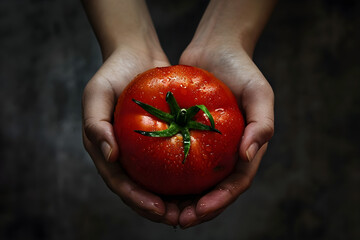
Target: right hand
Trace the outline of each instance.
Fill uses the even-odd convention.
[[[132,181],[123,171],[118,160],[119,156],[119,148],[115,138],[112,123],[113,112],[119,96],[127,85],[136,75],[154,67],[166,66],[170,65],[163,51],[158,51],[154,53],[153,49],[149,51],[137,48],[127,49],[120,48],[114,51],[109,56],[101,67],[88,83],[85,88],[83,93],[82,104],[83,142],[85,147],[92,159],[99,173],[109,188],[115,193],[131,208],[140,215],[150,220],[157,222],[162,222],[174,226],[178,225],[179,210],[176,204],[171,202],[167,202],[158,196],[147,191]]]

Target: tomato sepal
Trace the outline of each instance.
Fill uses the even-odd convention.
[[[184,153],[184,157],[182,163],[183,164],[184,164],[188,155],[190,148],[191,144],[191,140],[189,128],[185,127],[187,128],[182,128],[181,133],[183,137]]]
[[[168,123],[174,122],[174,116],[168,113],[162,111],[152,106],[137,100],[133,99],[131,100],[134,102],[146,111],[152,115]]]
[[[199,130],[203,130],[216,132],[220,134],[222,133],[217,129],[207,125],[203,124],[199,122],[193,121],[189,121],[187,125],[188,128],[190,129]]]
[[[138,133],[145,136],[154,137],[170,137],[176,134],[181,133],[183,139],[184,153],[184,157],[182,163],[184,164],[189,153],[191,144],[191,140],[190,129],[208,131],[212,131],[221,134],[221,132],[215,128],[215,123],[213,118],[211,114],[205,105],[196,105],[191,107],[187,109],[181,109],[178,104],[172,92],[170,90],[166,95],[166,101],[170,108],[170,114],[160,110],[152,106],[137,100],[132,99],[136,104],[152,115],[170,124],[168,128],[164,130],[158,131],[150,131],[134,130],[134,132]],[[193,120],[192,119],[201,109],[210,121],[211,126],[209,126]]]
[[[181,131],[181,129],[179,125],[174,122],[172,122],[168,128],[164,130],[160,131],[148,131],[134,130],[134,132],[138,133],[145,136],[154,137],[169,137],[173,136]]]

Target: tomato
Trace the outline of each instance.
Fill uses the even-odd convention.
[[[237,102],[230,89],[222,82],[206,71],[199,68],[182,65],[155,68],[138,75],[125,89],[119,98],[114,112],[114,129],[116,138],[120,148],[120,163],[127,173],[133,180],[147,189],[158,194],[173,195],[198,194],[209,189],[231,173],[238,158],[238,150],[244,128],[244,119],[238,107]]]

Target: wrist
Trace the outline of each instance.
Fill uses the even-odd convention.
[[[161,49],[150,15],[147,8],[145,0],[100,0],[82,0],[84,7],[99,43],[104,60],[119,48],[125,46],[131,48],[138,48],[143,49],[148,48],[157,50]]]
[[[104,41],[99,41],[100,46],[103,58],[105,61],[112,53],[126,50],[139,53],[140,54],[144,54],[144,56],[154,56],[155,58],[164,55],[163,51],[160,44],[155,31],[149,30],[145,27],[140,30],[136,31],[129,31],[124,34],[113,34],[112,37],[102,40]]]
[[[252,56],[255,46],[260,35],[274,6],[276,0],[211,0],[201,20],[191,44],[195,46],[200,47],[204,45],[218,45],[229,44],[233,46],[239,46],[247,52],[249,56]]]

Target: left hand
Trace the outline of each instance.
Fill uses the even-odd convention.
[[[239,149],[239,160],[233,173],[220,183],[211,191],[200,197],[196,200],[183,204],[179,219],[180,226],[184,228],[190,227],[212,219],[217,216],[241,195],[250,185],[256,173],[262,158],[266,151],[268,143],[274,132],[274,115],[273,111],[274,103],[274,95],[270,85],[253,62],[246,50],[239,44],[220,44],[216,43],[201,47],[190,44],[181,57],[180,63],[199,67],[211,72],[218,78],[224,82],[233,92],[238,101],[239,106],[245,116],[246,126],[242,140]]]

